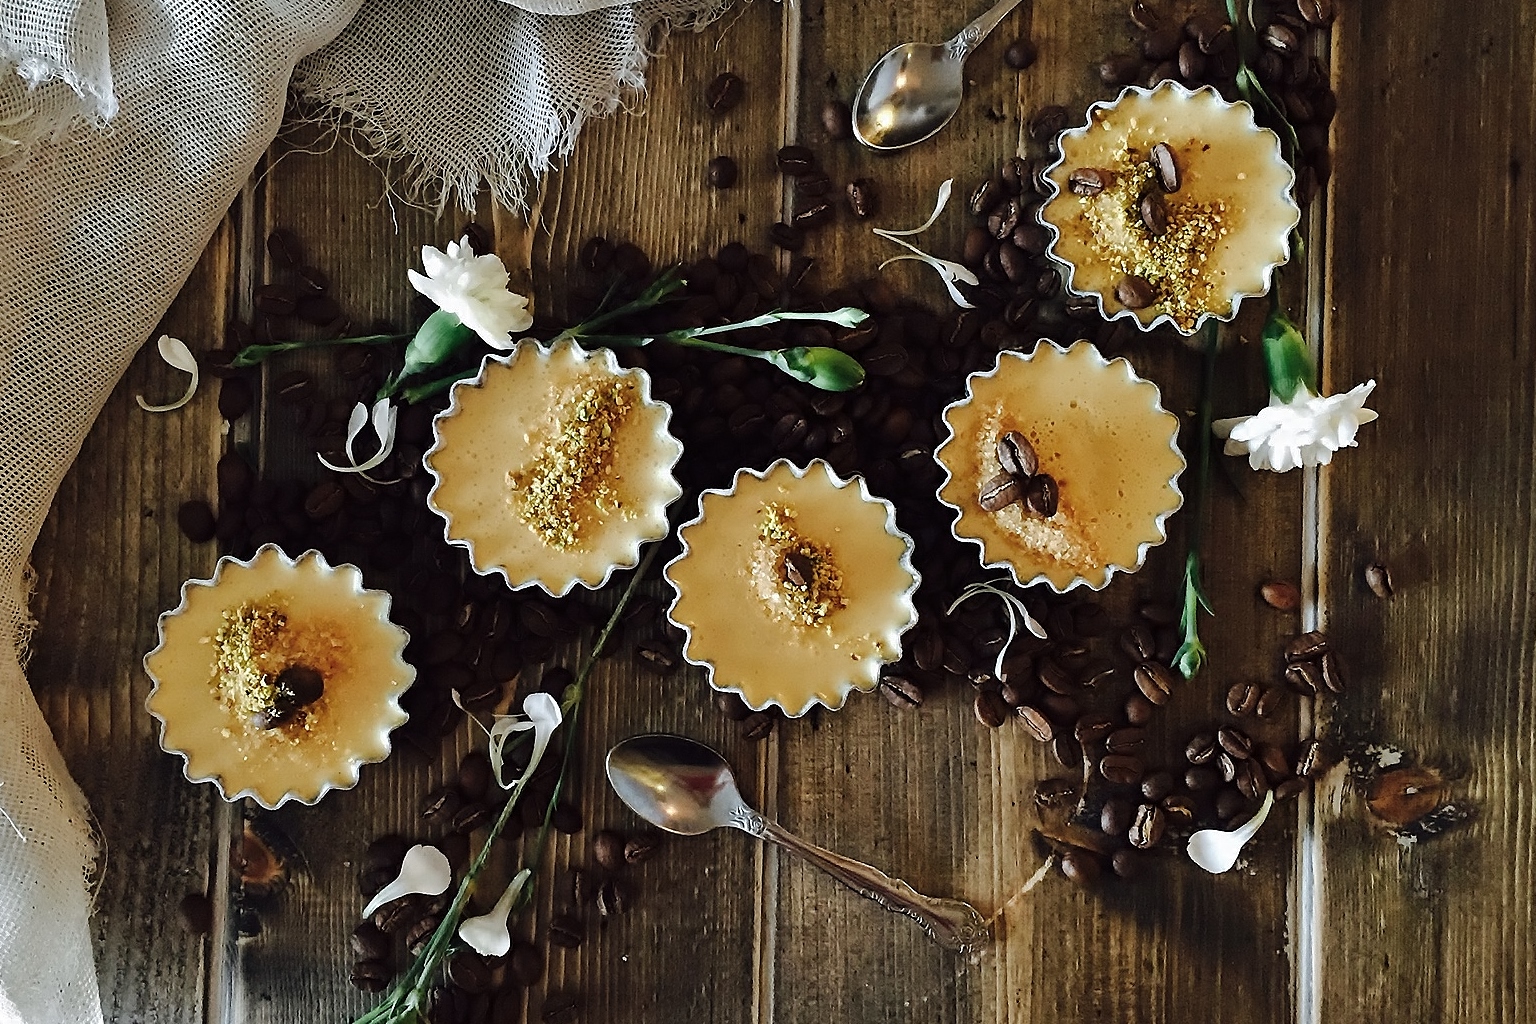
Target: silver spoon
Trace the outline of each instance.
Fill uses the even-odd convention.
[[[697,835],[729,825],[797,854],[862,895],[887,908],[911,916],[944,948],[971,953],[990,939],[989,928],[975,908],[962,901],[927,897],[868,865],[821,848],[795,836],[749,807],[742,798],[728,763],[717,751],[696,741],[675,735],[653,734],[628,738],[611,749],[606,762],[609,781],[620,798],[643,819],[664,830],[679,835]]]
[[[1020,0],[1003,0],[973,21],[953,38],[944,44],[915,43],[901,44],[884,55],[870,70],[853,101],[852,116],[854,135],[864,144],[874,149],[895,150],[911,146],[932,136],[948,123],[960,106],[963,96],[963,68],[966,59]]]

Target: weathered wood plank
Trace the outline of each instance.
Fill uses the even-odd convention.
[[[222,444],[216,381],[207,380],[193,403],[170,415],[148,415],[133,401],[136,393],[160,402],[182,389],[186,377],[163,366],[150,339],[113,393],[56,498],[32,558],[38,579],[31,681],[68,765],[96,814],[104,844],[104,873],[93,924],[103,1009],[109,1020],[202,1021],[209,950],[204,937],[189,935],[177,920],[181,895],[209,890],[215,849],[212,791],[185,782],[179,759],[158,749],[155,724],[143,707],[150,686],[139,659],[155,643],[157,614],[176,605],[182,580],[211,572],[215,556],[212,545],[193,546],[177,531],[176,512],[182,500],[213,497],[213,468]],[[229,308],[236,230],[226,219],[155,335],[171,332],[198,353],[220,345]]]
[[[1360,789],[1337,768],[1317,808],[1322,885],[1313,926],[1321,930],[1320,1020],[1358,1014],[1358,1006],[1390,1007],[1394,1017],[1422,1020],[1536,1020],[1529,968],[1536,940],[1531,898],[1533,850],[1529,814],[1536,731],[1528,689],[1536,647],[1532,640],[1532,389],[1536,379],[1532,320],[1536,280],[1530,241],[1536,208],[1529,182],[1536,125],[1536,82],[1530,62],[1536,14],[1527,4],[1466,8],[1425,3],[1390,14],[1376,5],[1350,4],[1335,29],[1338,169],[1332,185],[1326,383],[1339,391],[1370,377],[1381,383],[1372,403],[1382,417],[1324,476],[1322,590],[1325,624],[1352,670],[1351,689],[1335,706],[1325,733],[1341,748],[1385,743],[1448,775],[1452,799],[1475,807],[1477,820],[1457,831],[1404,848],[1373,820]],[[1383,602],[1363,587],[1362,567],[1375,559],[1391,567],[1397,593]],[[1455,184],[1447,187],[1443,161],[1424,158],[1424,138],[1441,154],[1454,154]]]

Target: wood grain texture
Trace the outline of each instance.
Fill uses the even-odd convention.
[[[178,920],[178,904],[184,893],[209,891],[215,845],[212,791],[186,783],[180,759],[159,750],[155,725],[144,706],[150,685],[139,660],[156,642],[156,616],[177,603],[182,580],[210,574],[216,556],[211,545],[191,546],[179,532],[175,518],[181,501],[213,498],[213,468],[222,444],[216,382],[207,381],[191,404],[174,413],[153,416],[137,407],[136,393],[161,402],[180,392],[187,378],[162,364],[152,344],[146,344],[109,400],[55,500],[32,558],[39,579],[34,610],[39,620],[29,677],[66,760],[97,817],[104,846],[104,870],[93,924],[103,1009],[108,1020],[202,1021],[208,955],[204,938],[188,934]],[[196,353],[220,344],[228,311],[236,228],[226,219],[158,330],[183,338]]]
[[[1536,735],[1528,684],[1532,670],[1533,473],[1533,303],[1536,287],[1531,240],[1536,211],[1531,185],[1536,84],[1529,58],[1536,14],[1528,5],[1480,7],[1476,17],[1457,5],[1426,3],[1390,14],[1376,5],[1348,5],[1335,30],[1339,113],[1331,203],[1327,385],[1333,391],[1375,377],[1380,422],[1362,430],[1360,451],[1346,453],[1325,476],[1323,592],[1326,623],[1352,670],[1351,689],[1333,710],[1326,732],[1340,747],[1388,743],[1450,776],[1452,799],[1472,804],[1478,817],[1464,828],[1404,849],[1372,821],[1360,792],[1338,768],[1320,805],[1322,1020],[1351,1016],[1359,1006],[1387,1007],[1404,1020],[1536,1019],[1529,967],[1533,954],[1531,791]],[[1384,602],[1363,588],[1362,567],[1377,558],[1392,568],[1397,594]],[[1454,189],[1421,149],[1430,136],[1459,169]]]

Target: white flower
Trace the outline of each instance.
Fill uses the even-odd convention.
[[[1216,435],[1227,440],[1224,451],[1229,455],[1247,454],[1252,468],[1283,472],[1302,466],[1328,465],[1335,451],[1355,445],[1358,428],[1377,419],[1377,413],[1363,406],[1376,383],[1372,380],[1357,386],[1347,393],[1326,397],[1314,395],[1303,385],[1289,402],[1282,402],[1272,393],[1270,406],[1251,416],[1220,420],[1211,425]]]
[[[531,327],[533,320],[527,309],[528,298],[508,290],[509,273],[499,257],[493,254],[475,255],[466,236],[458,242],[449,242],[445,253],[431,246],[423,246],[422,261],[426,275],[408,269],[408,279],[416,290],[456,317],[492,347],[505,351],[514,347],[513,335]]]

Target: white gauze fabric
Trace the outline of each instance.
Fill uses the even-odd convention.
[[[92,956],[88,883],[96,853],[87,808],[64,763],[22,673],[29,630],[26,563],[53,496],[111,389],[187,278],[213,232],[278,129],[291,76],[312,117],[335,118],[367,152],[399,159],[392,179],[415,198],[468,203],[484,178],[501,201],[516,208],[552,158],[568,153],[585,118],[615,110],[625,89],[638,88],[652,32],[660,19],[698,27],[720,12],[725,0],[654,0],[615,6],[601,0],[517,0],[528,9],[482,0],[0,0],[0,813],[0,1024],[98,1024],[102,1015]],[[189,339],[196,351],[211,339]]]

